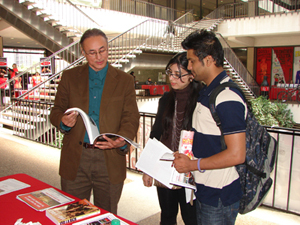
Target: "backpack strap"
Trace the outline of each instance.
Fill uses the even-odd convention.
[[[215,103],[217,95],[224,89],[227,87],[235,88],[236,89],[240,91],[244,98],[245,99],[246,99],[244,94],[243,92],[236,83],[232,82],[226,82],[222,83],[213,90],[209,98],[209,108],[211,112],[212,116],[215,121],[221,132],[221,149],[222,151],[226,149],[227,148],[225,142],[222,128],[220,119],[218,115],[217,115]]]

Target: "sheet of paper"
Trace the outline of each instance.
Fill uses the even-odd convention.
[[[159,159],[166,153],[170,153],[173,154],[173,152],[168,148],[160,142],[155,139],[149,139],[144,148],[137,162],[136,167],[157,180],[169,188],[172,188],[172,185],[170,183],[170,178],[172,174],[175,169],[172,165],[173,161],[163,161]]]
[[[30,187],[30,185],[22,182],[15,179],[7,179],[0,182],[0,196],[14,191],[20,190],[25,188]]]

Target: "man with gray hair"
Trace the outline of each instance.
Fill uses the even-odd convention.
[[[64,133],[63,145],[61,153],[60,166],[59,173],[61,177],[61,184],[62,190],[81,199],[90,199],[91,191],[93,191],[95,205],[101,208],[116,214],[117,212],[117,205],[119,201],[126,176],[126,154],[130,146],[126,144],[123,138],[111,139],[105,136],[106,142],[98,142],[93,145],[89,144],[89,139],[83,121],[76,111],[65,115],[66,110],[73,107],[78,107],[88,114],[97,124],[100,133],[115,133],[128,138],[133,139],[136,135],[139,124],[139,115],[133,83],[133,77],[126,73],[111,66],[108,62],[108,41],[105,33],[98,29],[89,29],[82,36],[80,42],[83,55],[86,57],[87,63],[68,70],[64,71],[57,92],[54,105],[51,111],[50,117],[51,123]]]

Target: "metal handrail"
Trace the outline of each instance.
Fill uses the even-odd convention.
[[[90,21],[91,21],[97,25],[98,25],[99,28],[101,26],[93,19],[79,8],[73,3],[69,0],[66,0],[69,4],[73,6],[81,13],[86,17],[90,19]]]
[[[79,49],[80,51],[80,46],[75,46],[79,44],[79,41],[76,41],[74,42],[54,53],[48,57],[47,57],[39,62],[33,65],[15,76],[15,78],[22,77],[23,75],[28,73],[32,71],[36,71],[36,67],[37,69],[41,64],[41,63],[49,61],[53,59],[57,56],[61,55],[62,53],[66,51],[71,51],[69,50],[75,47]],[[11,78],[5,82],[1,84],[0,83],[0,88],[6,85],[9,85],[10,82],[13,82],[14,78]]]
[[[73,4],[73,3],[68,0],[31,0],[34,4],[29,7],[34,7],[39,8],[38,14],[44,14],[44,19],[45,21],[49,20],[53,20],[52,25],[57,26],[59,30],[67,32],[68,31],[72,32],[72,31],[81,35],[86,29],[94,27],[101,27],[98,23],[87,15],[80,9]]]
[[[159,50],[158,46],[161,44],[163,36],[163,30],[165,30],[167,25],[167,21],[161,21],[154,19],[150,19],[140,23],[132,28],[110,40],[109,41],[109,49],[111,49],[109,57],[109,62],[114,65],[120,64],[120,60],[126,58],[135,53],[135,50],[147,47],[153,50]],[[42,62],[46,62],[48,61],[55,60],[56,68],[58,63],[60,62],[64,64],[61,69],[54,73],[50,78],[44,79],[41,83],[25,92],[19,95],[18,98],[30,97],[30,93],[34,93],[40,95],[39,93],[47,94],[46,86],[52,81],[60,76],[63,71],[73,65],[73,63],[66,61],[67,56],[74,56],[73,59],[80,59],[75,62],[80,63],[85,59],[80,57],[80,48],[79,41],[77,41],[46,58]],[[23,77],[27,74],[32,73],[32,71],[37,71],[41,62],[40,62],[34,65],[18,75],[14,78]],[[176,25],[178,30],[184,31],[191,29],[182,25]],[[13,78],[1,85],[3,86],[15,81]],[[178,51],[183,49],[180,46],[179,48],[173,49],[173,51]],[[70,55],[70,52],[73,53],[77,52],[76,57],[72,54]],[[156,32],[156,30],[161,30],[161,32]],[[54,86],[55,82],[52,82],[52,86]],[[164,49],[162,45],[160,49]],[[151,38],[151,44],[149,41]],[[50,95],[49,91],[48,95]]]
[[[260,92],[260,87],[253,76],[251,74],[244,65],[239,59],[233,51],[227,42],[224,38],[220,33],[216,33],[216,35],[221,43],[224,51],[224,58],[229,62],[232,67],[243,80],[244,81],[243,86],[247,87],[248,91],[252,92],[252,93],[254,97],[259,96]]]
[[[190,23],[194,21],[194,17],[193,13],[194,9],[191,9],[191,10],[187,12],[180,17],[175,20],[174,19],[174,23],[179,24],[185,24]]]

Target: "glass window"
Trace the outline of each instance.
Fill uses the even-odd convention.
[[[4,48],[3,51],[3,57],[7,58],[7,63],[8,67],[12,67],[12,64],[15,63],[17,64],[19,71],[23,71],[35,64],[40,62],[40,58],[45,57],[45,50],[39,49],[41,50],[25,49],[20,49]]]
[[[155,4],[161,5],[167,7],[167,0],[153,0],[152,3]]]
[[[239,59],[244,65],[247,69],[247,48],[234,48],[232,49]]]
[[[192,9],[193,9],[193,13],[195,17],[195,20],[199,20],[201,15],[200,12],[200,1],[198,0],[191,0],[193,1],[189,0],[191,1],[187,1],[187,8],[186,10],[188,11]]]
[[[185,1],[179,0],[175,0],[176,2],[176,10],[183,11],[185,11]]]
[[[202,0],[202,17],[206,16],[207,15],[216,9],[216,1],[204,0]]]

